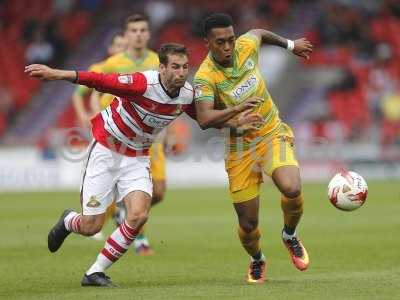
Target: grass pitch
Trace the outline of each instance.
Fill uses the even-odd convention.
[[[236,217],[225,189],[169,190],[164,202],[152,210],[146,232],[157,254],[152,257],[138,257],[131,250],[109,270],[108,274],[122,288],[116,289],[80,288],[80,281],[83,274],[94,260],[103,243],[86,238],[71,235],[57,254],[48,253],[46,241],[48,231],[65,207],[79,208],[78,193],[36,193],[0,194],[0,299],[216,299],[400,299],[400,186],[399,182],[369,182],[369,197],[363,208],[349,213],[337,210],[327,201],[325,185],[304,185],[304,192],[306,201],[305,214],[298,232],[310,254],[311,264],[307,272],[299,272],[292,265],[280,238],[282,223],[279,196],[273,187],[264,184],[261,207],[262,248],[268,259],[268,282],[263,285],[249,286],[243,281],[249,261],[236,236]],[[106,233],[112,232],[113,226],[108,223]]]

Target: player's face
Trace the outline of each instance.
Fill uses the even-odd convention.
[[[136,22],[132,22],[128,24],[125,33],[125,38],[127,39],[128,43],[128,47],[131,47],[135,49],[142,49],[147,47],[148,42],[150,38],[150,34],[149,29],[148,22],[144,21],[140,21]]]
[[[188,76],[189,67],[188,62],[188,58],[186,55],[176,54],[168,55],[168,63],[165,65],[160,63],[160,73],[164,80],[163,80],[168,86],[168,88],[177,89],[183,87],[185,83]]]
[[[234,31],[232,26],[222,28],[213,28],[206,39],[206,43],[209,50],[216,61],[223,66],[231,66],[233,61],[234,50],[235,44],[235,36]]]
[[[114,55],[123,51],[127,48],[127,40],[122,36],[117,35],[113,40],[111,45],[109,46],[108,51],[108,52],[110,56]]]

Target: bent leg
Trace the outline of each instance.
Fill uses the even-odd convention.
[[[240,240],[243,247],[250,256],[253,257],[259,258],[261,251],[260,245],[259,241],[261,236],[258,226],[259,197],[256,197],[248,201],[240,203],[234,203],[234,207],[238,217],[239,226],[238,231],[238,235]]]
[[[124,202],[127,209],[127,215],[125,220],[111,235],[107,240],[104,247],[99,254],[95,262],[85,274],[88,275],[95,273],[102,273],[120,258],[127,250],[144,224],[147,220],[151,204],[151,196],[145,192],[139,191],[133,191],[124,197]]]
[[[303,213],[303,205],[304,201],[301,192],[301,182],[300,175],[298,167],[294,166],[282,166],[273,171],[272,178],[275,184],[280,191],[282,195],[281,200],[281,206],[283,213],[284,218],[285,230],[290,235],[294,234],[296,228],[300,220]]]

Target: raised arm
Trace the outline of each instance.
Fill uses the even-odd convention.
[[[296,55],[304,58],[309,60],[309,55],[313,49],[313,45],[307,39],[303,38],[297,39],[293,41],[280,36],[270,31],[262,29],[253,29],[248,32],[255,36],[263,43],[278,46],[287,49],[291,51]]]
[[[141,73],[137,73],[126,75],[97,73],[93,72],[63,70],[53,69],[47,66],[38,64],[35,64],[25,67],[25,73],[32,77],[47,81],[60,80],[64,80],[94,88],[99,91],[109,93],[117,96],[124,97],[135,96],[133,95],[143,94],[146,89],[147,84],[145,76]]]

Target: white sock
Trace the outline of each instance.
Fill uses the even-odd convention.
[[[78,233],[79,235],[81,221],[82,219],[82,215],[76,212],[72,211],[66,216],[64,220],[64,224],[67,230],[71,232]]]
[[[287,234],[283,229],[282,234],[282,236],[284,240],[289,240],[296,236],[296,231],[292,234],[294,235],[291,235]]]
[[[262,252],[261,257],[258,261],[266,261],[266,258]],[[257,261],[252,257],[250,255],[251,261],[252,262]]]
[[[86,273],[86,276],[96,272],[103,272],[119,259],[127,250],[135,238],[138,232],[138,230],[129,226],[125,220],[111,235],[107,240],[104,247],[99,254],[94,264],[90,267]]]

